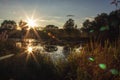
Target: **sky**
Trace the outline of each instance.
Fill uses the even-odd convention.
[[[75,20],[75,24],[77,24],[79,28],[80,26],[81,28],[81,24],[87,19],[92,19],[99,14],[105,12],[105,13],[109,13],[114,10],[115,10],[115,6],[110,4],[113,1],[111,0],[0,0],[0,23],[1,23],[5,20],[15,20],[17,22],[21,21],[19,20],[24,20],[28,17],[29,17],[33,16],[37,21],[38,25],[43,27],[50,24],[53,24],[59,27],[62,27],[69,18],[73,18]],[[67,15],[75,15],[71,17],[67,17]]]

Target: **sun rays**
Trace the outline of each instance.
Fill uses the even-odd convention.
[[[29,55],[29,53],[32,53],[33,49],[33,48],[29,46],[27,49]]]
[[[25,17],[25,19],[24,19],[26,23],[27,29],[26,28],[26,33],[23,38],[26,39],[30,34],[34,35],[37,39],[41,40],[39,35],[37,31],[38,25],[38,23],[39,19],[34,17],[36,16],[36,9],[34,9],[31,15],[27,13],[23,10]],[[31,31],[32,31],[32,32],[31,33]]]
[[[28,18],[26,22],[27,22],[27,26],[30,28],[33,28],[37,26],[36,20],[32,19],[33,18]]]
[[[30,61],[29,60],[29,59],[33,59],[38,65],[40,63],[38,62],[36,57],[34,53],[35,51],[35,50],[31,43],[28,43],[26,48],[23,48],[26,50],[22,53],[25,54],[26,54],[26,62]]]
[[[27,12],[24,12],[25,14],[25,19],[24,19],[26,23],[25,27],[26,25],[27,27],[28,28],[24,31],[26,31],[23,37],[23,41],[26,42],[27,39],[30,38],[29,35],[33,35],[30,37],[35,37],[35,35],[37,39],[40,40],[41,40],[36,28],[38,27],[38,22],[37,24],[38,20],[38,19],[33,16],[35,16],[35,12],[34,10],[31,16],[27,14],[26,13]],[[22,52],[24,56],[25,53],[26,57],[26,62],[30,61],[29,60],[29,59],[33,59],[37,64],[39,64],[36,57],[37,57],[35,53],[33,52],[35,52],[35,48],[33,46],[32,42],[30,41],[29,40],[24,48],[24,51]]]

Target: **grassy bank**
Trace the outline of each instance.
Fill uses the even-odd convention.
[[[16,47],[16,45],[14,41],[2,41],[1,39],[0,44],[0,56],[3,56],[9,54],[18,54],[16,53],[20,52],[20,48]]]

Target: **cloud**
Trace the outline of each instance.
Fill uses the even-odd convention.
[[[0,18],[0,21],[4,19]]]
[[[74,17],[76,15],[67,15],[67,17]]]
[[[63,17],[56,16],[52,17],[56,19],[61,19]]]
[[[17,14],[17,12],[15,11],[13,11],[12,14]]]
[[[43,16],[40,18],[47,19],[62,19],[64,17],[58,16]]]
[[[94,19],[94,17],[86,17],[85,20],[87,20],[87,19],[91,21],[95,20]]]
[[[47,25],[51,24],[61,27],[63,24],[61,21],[53,19],[39,19],[38,21],[40,25],[46,26]]]
[[[83,25],[83,23],[80,23],[80,29]]]
[[[50,19],[52,20],[42,19],[41,19],[37,21],[42,22],[55,22],[55,20]]]
[[[54,23],[58,24],[62,24],[60,21],[52,19],[50,20],[45,19],[42,19],[38,21],[40,22],[49,23],[53,24]]]
[[[49,23],[53,24],[53,23],[57,24],[61,24],[62,19],[61,21],[62,17],[58,16],[43,16],[39,18],[38,21],[39,22]]]

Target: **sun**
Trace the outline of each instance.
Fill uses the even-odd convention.
[[[28,18],[27,21],[26,21],[29,28],[33,28],[37,26],[36,22],[37,21],[31,18]]]

